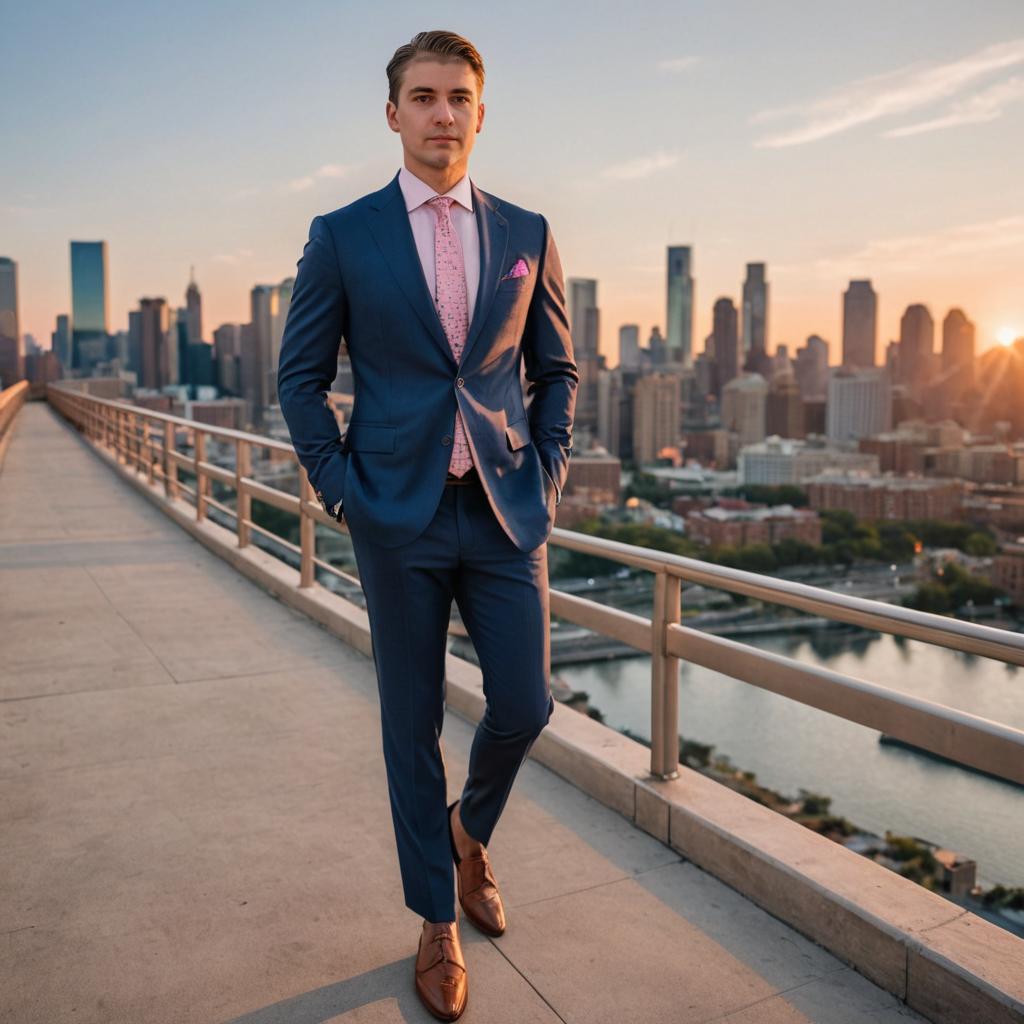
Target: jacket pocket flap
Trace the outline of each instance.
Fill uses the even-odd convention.
[[[529,422],[527,417],[522,417],[508,424],[506,428],[506,433],[510,449],[514,451],[525,446],[531,442],[531,436],[529,426]]]
[[[390,453],[395,451],[397,426],[391,425],[377,425],[358,422],[351,422],[348,427],[345,439],[345,447],[350,450],[370,452]]]

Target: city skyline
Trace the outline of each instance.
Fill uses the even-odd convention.
[[[1019,267],[1024,265],[1024,186],[1016,179],[1004,140],[1024,133],[1024,12],[1018,4],[988,3],[985,18],[931,11],[923,3],[888,12],[883,32],[868,3],[820,28],[797,6],[771,13],[749,4],[653,6],[623,29],[607,4],[550,13],[550,39],[510,37],[499,16],[467,8],[454,27],[476,41],[488,65],[487,116],[469,171],[479,187],[547,215],[557,235],[566,277],[595,278],[600,286],[600,351],[615,363],[619,325],[637,322],[644,338],[656,323],[664,331],[667,246],[691,247],[695,302],[694,353],[702,352],[718,297],[741,305],[745,265],[764,262],[771,290],[768,351],[786,343],[792,353],[815,333],[840,352],[843,291],[853,279],[870,279],[878,298],[878,348],[897,337],[905,308],[922,302],[937,322],[958,306],[977,324],[977,352],[1024,333]],[[307,18],[281,26],[250,8],[245,18],[188,4],[172,13],[177,24],[187,12],[189,51],[180,54],[168,14],[112,4],[96,15],[65,8],[64,25],[77,29],[52,40],[58,76],[29,61],[54,12],[17,10],[0,49],[6,74],[29,99],[12,108],[12,131],[39,141],[0,173],[3,254],[19,263],[21,330],[45,341],[71,304],[67,254],[71,239],[103,239],[109,250],[110,329],[123,330],[142,296],[157,295],[182,306],[192,265],[202,293],[207,336],[221,323],[246,322],[252,285],[291,277],[312,218],[385,184],[400,166],[399,141],[384,126],[384,66],[394,47],[425,25],[411,5],[398,5],[391,19],[310,4]],[[130,89],[140,58],[113,59],[114,40],[136,31],[163,31],[177,58]],[[272,40],[276,58],[257,80],[247,66],[211,61],[218,49]],[[364,43],[343,62],[324,60],[335,34],[355,20]],[[727,32],[741,10],[763,51]],[[102,64],[95,80],[69,82],[85,61]],[[569,25],[581,31],[579,45],[568,48],[557,37]],[[622,73],[602,76],[599,90],[590,70],[598,60]],[[545,167],[521,143],[531,138]],[[83,148],[97,136],[111,149]]]

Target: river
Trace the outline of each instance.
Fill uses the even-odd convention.
[[[1024,886],[1024,788],[935,760],[906,749],[878,743],[878,732],[706,669],[683,662],[680,673],[680,728],[684,738],[715,745],[715,753],[728,755],[737,768],[755,772],[760,784],[794,797],[801,787],[832,798],[831,811],[878,835],[889,831],[916,836],[955,850],[977,861],[979,883]],[[812,639],[805,635],[774,635],[749,638],[755,646],[962,710],[1018,728],[1024,728],[1024,669],[886,635],[824,631]],[[556,673],[575,689],[588,691],[591,705],[603,712],[606,724],[650,738],[650,660],[645,656],[557,667]]]

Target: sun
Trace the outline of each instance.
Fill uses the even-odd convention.
[[[1014,327],[1002,327],[996,333],[996,338],[1000,345],[1004,346],[1008,346],[1012,344],[1020,334]]]

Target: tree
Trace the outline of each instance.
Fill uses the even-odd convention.
[[[980,557],[989,557],[995,554],[997,550],[997,545],[993,537],[986,533],[978,531],[970,534],[967,539],[965,545],[965,552],[973,556]]]

